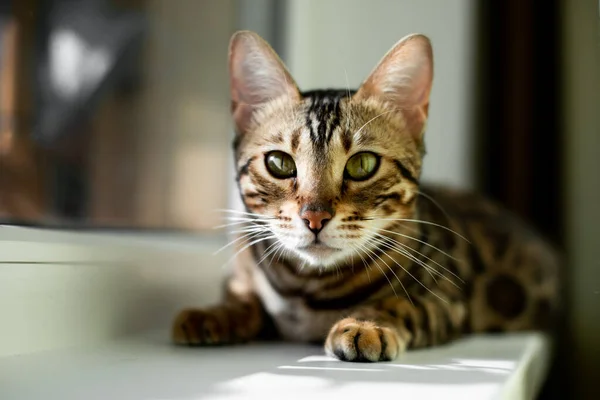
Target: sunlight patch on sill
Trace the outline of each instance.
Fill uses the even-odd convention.
[[[281,375],[265,372],[259,372],[225,382],[219,385],[218,388],[227,391],[241,391],[248,394],[253,391],[264,394],[265,387],[272,391],[277,390],[287,390],[294,385],[296,394],[298,394],[297,390],[309,392],[323,389],[330,385],[330,379],[310,376],[299,376]]]
[[[301,359],[297,361],[301,363],[304,362],[339,362],[339,360],[335,358],[325,355],[315,355],[313,356],[309,356]]]
[[[308,366],[279,366],[278,369],[287,369],[294,370],[292,369],[301,370],[318,370],[341,371],[351,371],[372,372],[385,372],[385,369],[373,368],[363,368],[341,367],[330,367]]]
[[[435,368],[419,365],[403,364],[391,364],[388,366],[393,367],[406,369],[421,370],[431,370]]]
[[[516,366],[516,362],[508,360],[491,360],[469,359],[454,359],[453,361],[457,364],[469,367],[476,367],[494,369],[499,369],[508,371],[514,369]]]

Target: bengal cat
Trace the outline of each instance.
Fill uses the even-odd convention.
[[[417,33],[403,38],[387,53],[358,90],[319,90],[302,93],[272,48],[254,32],[237,32],[231,40],[229,56],[232,113],[236,131],[234,148],[237,170],[237,180],[246,211],[234,214],[232,225],[239,236],[235,265],[226,282],[225,299],[214,307],[184,310],[176,317],[171,334],[175,343],[185,345],[211,345],[230,344],[264,338],[269,333],[286,340],[324,343],[326,353],[345,361],[392,361],[407,349],[438,345],[468,333],[547,329],[558,306],[558,259],[551,247],[528,227],[493,203],[473,194],[419,183],[425,147],[423,142],[433,75],[433,56],[429,39]]]

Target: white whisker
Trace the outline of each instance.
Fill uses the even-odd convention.
[[[213,227],[213,229],[219,229],[226,228],[234,226],[242,225],[247,223],[251,223],[251,221],[238,221],[240,222],[235,222],[224,224],[223,224]]]
[[[238,219],[234,220],[230,220],[233,222],[230,222],[216,226],[212,229],[217,229],[246,224],[250,224],[258,226],[267,226],[265,225],[269,222],[265,221],[262,221],[257,219]]]
[[[270,268],[273,262],[278,263],[281,256],[285,250],[285,247],[282,242],[282,245],[278,247],[278,248],[276,251],[272,256],[267,268]],[[275,257],[277,257],[277,260],[275,260]]]
[[[377,255],[377,254],[364,245],[357,245],[360,246],[360,247],[376,266],[384,276],[388,282],[393,291],[395,296],[398,297],[397,293],[391,281],[387,275],[383,270],[377,261],[373,258],[371,254],[373,254]]]
[[[438,286],[438,282],[436,278],[433,274],[434,273],[438,276],[446,280],[451,284],[457,288],[462,290],[459,286],[448,277],[439,271],[420,260],[415,256],[409,253],[404,249],[395,247],[387,242],[388,240],[399,244],[405,246],[407,246],[390,238],[384,235],[373,232],[375,234],[381,237],[387,243],[382,243],[385,247],[397,253],[406,257],[410,260],[416,263],[424,268],[432,278]],[[436,261],[430,260],[432,261],[439,265]],[[442,266],[441,266],[444,270],[448,270]],[[457,278],[462,281],[458,276]],[[427,258],[429,257],[423,256]]]
[[[389,221],[404,222],[417,223],[434,226],[443,229],[452,233],[456,235],[470,244],[472,243],[465,237],[459,233],[443,225],[436,223],[422,220],[401,218],[397,219],[391,218],[376,218],[378,219],[373,218],[372,220],[383,221]]]
[[[231,241],[216,251],[213,255],[215,255],[219,253],[234,244],[240,241],[241,240],[250,240],[255,237],[259,236],[260,234],[264,232],[268,232],[269,231],[264,231],[260,230],[262,231],[256,231],[250,232],[245,235],[243,235]]]
[[[353,251],[355,251],[362,261],[366,272],[368,277],[369,283],[371,283],[371,279],[370,274],[368,262],[366,261],[360,252],[360,249],[355,245],[353,246],[351,246]]]
[[[252,226],[242,227],[239,228],[229,232],[233,234],[238,233],[243,233],[251,231],[259,231],[259,230],[272,232],[272,229],[267,226],[253,224]]]
[[[302,263],[299,268],[299,271],[303,271],[303,270],[305,267],[307,263],[307,261],[305,260],[303,260]]]
[[[430,201],[443,213],[445,217],[449,220],[451,219],[449,215],[443,207],[432,197],[425,193],[421,191],[417,190],[417,192],[420,196],[421,195]]]
[[[447,303],[448,303],[448,301],[434,292],[429,288],[425,285],[417,278],[412,274],[397,261],[393,258],[392,257],[392,261],[397,265],[404,270],[404,272],[414,279],[417,283],[433,295],[437,297],[439,299]],[[372,239],[380,244],[386,245],[382,240],[377,238]]]
[[[429,261],[435,264],[456,278],[464,284],[465,282],[462,278],[441,264],[415,249],[406,244],[372,230],[365,230],[365,231],[383,238],[403,247],[404,247],[404,251],[409,250],[425,258]],[[447,277],[432,267],[428,265],[426,266],[430,268],[441,276],[447,278]],[[407,253],[406,256],[414,257],[416,262],[423,262],[411,254]],[[456,286],[455,282],[450,282],[452,283]]]
[[[220,212],[236,214],[244,215],[261,218],[266,219],[275,219],[275,217],[263,214],[253,213],[232,209],[218,209],[213,211],[218,212]]]
[[[268,235],[270,236],[261,237],[249,243],[244,245],[244,247],[236,252],[224,265],[224,266],[228,264],[232,261],[241,253],[250,247],[262,241],[271,239],[275,239],[277,237],[274,235]],[[257,235],[258,236],[261,234]]]
[[[354,136],[358,135],[366,126],[375,120],[383,116],[384,115],[397,111],[397,109],[392,109],[394,110],[389,110],[379,114],[369,120],[358,129],[354,134]]]
[[[376,235],[381,237],[385,242],[384,246],[389,249],[407,258],[411,261],[423,267],[430,276],[434,281],[437,286],[438,284],[437,279],[432,271],[438,274],[444,276],[432,267],[425,263],[406,251],[406,250],[402,248],[398,248],[388,243],[385,239],[389,239],[385,236],[380,234],[375,233]]]
[[[223,218],[228,221],[245,221],[250,222],[263,221],[267,221],[270,219],[263,219],[256,217],[236,216],[230,216]]]
[[[408,292],[400,279],[395,272],[389,265],[385,260],[384,260],[374,251],[365,247],[365,248],[373,254],[385,264],[386,266],[394,276],[400,285],[407,296],[412,305],[413,304],[412,300],[409,295]],[[389,279],[386,274],[382,271],[382,272],[390,284],[395,295],[398,296],[396,292],[394,287]]]
[[[444,255],[458,262],[462,262],[462,260],[460,260],[451,255],[444,251],[426,242],[414,237],[397,232],[389,230],[383,229],[378,229],[382,232],[384,232],[396,235],[407,238],[408,239],[416,241],[433,249],[438,251]]]
[[[277,241],[274,241],[273,243],[266,248],[263,256],[257,263],[257,265],[259,265],[270,255],[280,247],[278,246],[282,246],[284,245]]]

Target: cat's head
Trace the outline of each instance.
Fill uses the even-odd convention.
[[[260,216],[265,228],[250,228],[257,238],[270,237],[292,254],[313,266],[325,267],[340,263],[359,253],[365,255],[381,241],[381,235],[400,219],[410,219],[414,214],[424,146],[423,139],[433,75],[432,49],[428,39],[421,35],[410,35],[399,41],[383,58],[356,92],[347,90],[300,92],[289,72],[269,45],[255,33],[245,31],[236,33],[231,40],[229,58],[232,110],[236,129],[235,152],[239,187],[247,211]]]

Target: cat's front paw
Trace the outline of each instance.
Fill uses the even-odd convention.
[[[225,326],[226,322],[218,309],[209,309],[205,310],[199,309],[187,309],[180,312],[173,323],[172,330],[172,339],[175,344],[192,346],[224,344],[229,341],[226,333]]]
[[[330,331],[325,343],[325,349],[328,354],[337,358],[343,361],[362,362],[392,361],[398,357],[406,348],[406,344],[394,329],[387,327],[379,326],[371,321],[361,321],[354,318],[345,318],[334,325]]]

